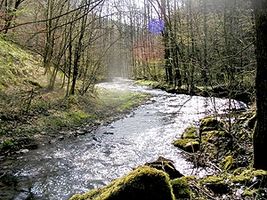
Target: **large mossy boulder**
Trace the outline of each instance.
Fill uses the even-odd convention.
[[[171,187],[169,176],[165,172],[146,166],[140,167],[130,173],[126,176],[122,178],[115,180],[107,186],[97,190],[94,190],[84,194],[78,194],[72,197],[70,200],[175,200],[172,190],[172,185]]]
[[[200,144],[198,140],[194,139],[179,139],[173,142],[173,144],[174,146],[179,148],[187,152],[192,153],[197,152],[200,148]]]

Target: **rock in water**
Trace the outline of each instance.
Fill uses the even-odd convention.
[[[183,174],[182,174],[177,170],[176,169],[173,163],[173,161],[160,156],[156,161],[149,163],[144,164],[150,167],[155,168],[159,170],[161,170],[165,172],[169,175],[171,179],[179,178],[183,176]]]
[[[91,191],[87,193],[81,195],[77,195],[73,196],[70,200],[175,200],[168,175],[164,172],[147,166],[143,166],[136,169],[124,177],[113,181],[112,183],[105,187],[100,189]]]

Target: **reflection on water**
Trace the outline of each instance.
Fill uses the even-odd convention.
[[[187,163],[181,155],[179,150],[171,145],[172,141],[190,124],[196,122],[202,117],[210,113],[217,112],[223,112],[228,106],[229,101],[224,99],[197,97],[191,97],[187,95],[179,95],[171,94],[158,90],[153,90],[143,87],[134,85],[132,81],[117,79],[113,82],[99,84],[98,87],[110,89],[129,90],[139,92],[146,92],[154,95],[147,103],[141,106],[125,118],[104,126],[99,127],[94,133],[79,137],[73,141],[65,141],[47,146],[41,148],[24,155],[15,162],[13,171],[20,177],[26,177],[31,180],[32,188],[31,190],[34,194],[36,199],[49,199],[53,200],[66,199],[75,193],[84,192],[90,189],[105,185],[113,179],[121,176],[127,173],[132,169],[147,162],[156,160],[160,155],[174,161],[176,167],[180,172],[188,175],[192,173],[192,168],[191,164]],[[238,102],[232,102],[239,107],[246,106]]]

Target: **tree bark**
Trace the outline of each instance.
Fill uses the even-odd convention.
[[[267,170],[267,161],[266,157],[267,147],[267,75],[266,77],[267,71],[267,0],[252,0],[253,4],[255,17],[256,26],[256,37],[257,35],[256,44],[256,55],[257,63],[256,86],[256,91],[257,113],[257,123],[255,128],[253,141],[254,145],[254,168],[259,169]]]

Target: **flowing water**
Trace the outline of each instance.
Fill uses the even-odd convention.
[[[172,141],[180,136],[184,129],[191,124],[196,122],[202,117],[208,114],[216,112],[220,113],[229,107],[229,101],[225,99],[209,98],[172,94],[161,91],[135,85],[132,81],[120,79],[117,79],[112,82],[99,84],[98,87],[109,89],[126,90],[148,93],[152,95],[150,100],[136,109],[124,118],[113,122],[110,124],[101,126],[95,131],[79,137],[74,140],[66,140],[40,148],[23,155],[16,160],[12,162],[12,171],[20,180],[18,184],[31,187],[31,191],[34,195],[34,199],[64,200],[69,198],[73,194],[87,191],[94,188],[102,186],[119,177],[127,173],[132,169],[147,162],[154,161],[160,156],[173,160],[177,169],[182,173],[189,175],[193,172],[192,165],[186,161],[179,150],[171,145]],[[238,108],[246,106],[239,102],[233,101],[233,103]],[[20,193],[17,199],[23,199],[23,195]],[[206,171],[197,171],[198,175]]]

